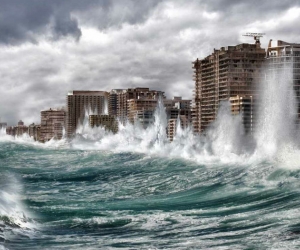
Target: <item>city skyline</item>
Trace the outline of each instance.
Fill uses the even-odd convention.
[[[252,37],[242,37],[245,32],[263,32],[267,35],[261,39],[262,47],[266,48],[269,39],[299,42],[300,38],[295,24],[300,21],[300,5],[295,1],[284,2],[278,1],[257,2],[259,1],[192,1],[188,3],[181,1],[144,1],[138,5],[131,1],[90,1],[89,3],[73,2],[58,3],[54,1],[46,1],[41,4],[31,1],[21,2],[0,0],[1,9],[0,44],[1,53],[0,76],[0,113],[1,121],[13,124],[21,119],[28,124],[32,122],[38,123],[40,110],[65,105],[65,93],[72,89],[85,90],[83,89],[108,91],[115,88],[146,87],[163,91],[169,96],[180,96],[191,100],[194,87],[192,63],[197,57],[202,58],[211,53],[214,48],[242,43],[253,43]]]

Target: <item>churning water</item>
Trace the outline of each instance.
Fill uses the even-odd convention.
[[[77,137],[73,140],[50,141],[44,144],[37,143],[27,136],[16,138],[8,137],[2,130],[0,138],[0,249],[266,249],[296,249],[300,247],[300,155],[297,131],[294,126],[295,110],[295,102],[291,82],[276,78],[264,84],[262,103],[257,134],[252,140],[244,135],[240,116],[230,116],[228,104],[223,104],[218,116],[205,137],[194,136],[189,128],[184,130],[178,127],[176,136],[173,142],[169,143],[165,134],[166,115],[160,103],[155,114],[155,123],[145,131],[139,124],[122,126],[117,134],[111,134],[101,128],[90,129],[85,121],[79,129]]]

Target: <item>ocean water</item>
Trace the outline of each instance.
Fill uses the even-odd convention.
[[[112,135],[101,128],[91,129],[85,123],[79,128],[76,138],[72,140],[51,141],[44,144],[37,143],[27,136],[15,138],[8,136],[2,131],[0,137],[0,249],[296,249],[300,247],[300,152],[296,144],[291,140],[278,142],[278,138],[268,144],[262,144],[243,135],[240,116],[232,117],[228,111],[228,105],[224,104],[216,121],[205,137],[194,136],[189,129],[183,130],[178,126],[176,136],[172,144],[167,141],[164,128],[165,124],[162,108],[158,107],[155,124],[147,130],[142,129],[138,124],[121,127],[118,134]]]
[[[178,127],[176,137],[172,143],[168,142],[165,132],[166,118],[163,107],[159,104],[155,116],[155,123],[144,131],[139,124],[120,126],[119,134],[113,135],[100,128],[90,129],[86,121],[78,129],[76,138],[70,141],[65,138],[59,141],[50,141],[44,144],[37,143],[27,136],[13,138],[0,131],[0,249],[266,249],[300,249],[300,144],[298,129],[294,127],[295,107],[290,82],[277,80],[271,84],[266,84],[263,93],[269,93],[263,100],[256,136],[252,137],[244,135],[240,116],[231,116],[228,104],[223,104],[217,118],[205,136],[194,136],[190,128],[184,129]]]

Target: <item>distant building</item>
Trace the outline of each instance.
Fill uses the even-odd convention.
[[[15,136],[16,134],[16,127],[12,126],[8,126],[7,128],[6,126],[6,134],[8,135]]]
[[[68,137],[73,137],[76,132],[78,125],[82,123],[84,119],[86,110],[92,111],[92,114],[100,115],[105,113],[105,109],[108,103],[108,92],[102,91],[70,91],[67,96],[67,121],[66,132]]]
[[[117,133],[118,131],[118,123],[115,116],[107,115],[90,115],[89,118],[89,123],[91,127],[103,127],[106,129],[104,130],[110,131],[114,133]]]
[[[182,97],[175,97],[172,99],[168,99],[164,100],[164,104],[166,111],[168,122],[167,131],[167,135],[170,141],[172,141],[176,133],[177,123],[179,120],[180,122],[182,130],[186,128],[191,124],[192,120],[191,107],[191,100],[183,100]]]
[[[28,126],[28,132],[29,136],[33,138],[36,141],[40,141],[40,137],[41,125],[37,125],[33,123],[32,124]]]
[[[5,122],[1,122],[0,125],[0,129],[5,129],[7,127],[7,123]]]
[[[195,90],[193,104],[193,124],[194,132],[199,133],[204,131],[216,118],[220,101],[227,100],[238,95],[243,96],[251,96],[255,97],[257,94],[256,84],[261,80],[263,75],[262,68],[265,58],[265,50],[260,47],[259,39],[255,44],[241,44],[234,46],[223,47],[218,50],[215,49],[212,54],[200,60],[198,59],[193,62],[195,86]]]
[[[173,140],[176,134],[178,125],[178,122],[180,122],[180,125],[181,129],[185,129],[191,124],[191,120],[186,117],[188,116],[184,115],[179,115],[177,119],[173,118],[168,120],[167,131],[167,136],[170,141],[174,141]]]
[[[167,119],[177,119],[178,116],[186,116],[187,119],[191,121],[192,116],[191,113],[191,100],[183,100],[182,97],[173,97],[173,99],[166,99],[163,101],[165,106],[167,115]]]
[[[108,103],[108,113],[109,115],[117,117],[118,116],[118,112],[119,104],[118,99],[119,95],[126,91],[125,89],[113,89],[109,92]]]
[[[44,142],[51,140],[52,138],[57,140],[62,139],[63,135],[63,131],[65,126],[66,118],[66,111],[63,109],[52,109],[50,108],[49,110],[45,110],[41,111],[41,119],[40,132],[39,141]]]
[[[26,133],[28,133],[28,127],[23,124],[25,123],[21,120],[19,121],[17,126],[14,126],[6,127],[6,134],[13,136],[21,136]]]
[[[127,119],[131,122],[133,122],[137,119],[145,126],[146,126],[153,121],[153,117],[154,111],[157,105],[158,98],[166,99],[163,91],[150,90],[149,88],[129,88],[118,93],[117,116],[120,121],[124,123]]]

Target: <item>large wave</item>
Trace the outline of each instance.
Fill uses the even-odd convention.
[[[132,152],[165,157],[181,158],[205,164],[228,163],[234,163],[239,164],[260,162],[265,160],[279,162],[281,166],[285,165],[289,167],[297,168],[299,160],[299,138],[298,131],[295,125],[296,110],[296,102],[292,80],[292,68],[286,64],[281,74],[268,72],[268,80],[261,83],[259,102],[260,106],[256,131],[254,136],[245,135],[242,123],[241,115],[231,115],[229,102],[221,103],[217,118],[211,125],[205,136],[194,135],[191,127],[183,129],[178,125],[173,142],[169,141],[166,134],[167,118],[162,101],[159,102],[154,115],[154,123],[145,129],[138,123],[133,124],[129,123],[123,124],[119,123],[119,130],[116,135],[100,127],[91,128],[87,119],[90,112],[86,111],[85,118],[77,130],[76,137],[70,141],[65,138],[59,141],[52,140],[43,144],[35,142],[26,135],[14,138],[6,136],[1,132],[0,140],[13,140],[18,143],[28,143],[44,147],[58,147],[88,150],[100,150],[116,152]]]

